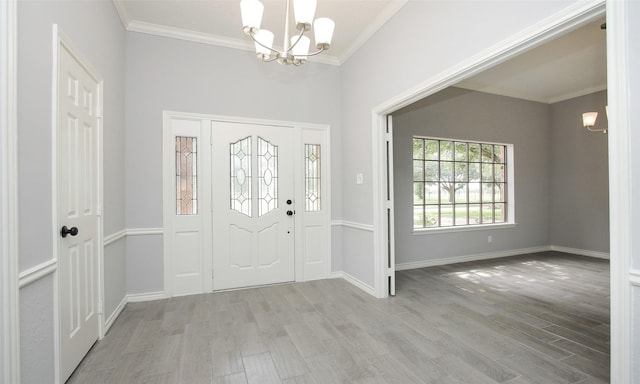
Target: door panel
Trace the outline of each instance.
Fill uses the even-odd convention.
[[[294,201],[293,148],[294,128],[221,122],[213,122],[212,127],[213,240],[214,290],[225,289],[294,281],[294,206],[286,201]]]
[[[58,161],[57,168],[58,220],[59,228],[66,227],[69,233],[61,233],[58,244],[60,325],[60,371],[62,379],[68,378],[99,336],[98,293],[98,186],[98,145],[99,129],[98,102],[100,85],[77,60],[74,55],[61,43],[59,53],[58,96]]]

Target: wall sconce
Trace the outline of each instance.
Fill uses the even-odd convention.
[[[587,112],[582,114],[583,124],[584,127],[588,130],[592,132],[603,132],[605,135],[607,132],[607,128],[594,128],[595,124],[598,114],[598,112]],[[608,118],[608,106],[604,107]]]

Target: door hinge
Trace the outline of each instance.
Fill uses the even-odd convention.
[[[388,277],[393,276],[393,275],[395,272],[395,268],[388,268],[387,271],[387,275]]]
[[[390,142],[392,138],[390,133],[388,132],[386,133],[385,134],[385,140],[388,142]]]
[[[392,202],[391,200],[387,200],[385,206],[386,204],[386,209],[392,209],[393,205],[392,206]]]
[[[103,305],[102,301],[98,301],[98,314],[101,315],[103,314]]]

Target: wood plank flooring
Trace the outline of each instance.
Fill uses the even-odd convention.
[[[344,281],[335,279],[184,297],[128,305],[104,339],[96,344],[67,383],[120,383],[315,384],[354,383],[358,384],[463,383],[496,384],[609,383],[609,261],[550,252],[404,271],[397,273],[397,297],[377,300]]]

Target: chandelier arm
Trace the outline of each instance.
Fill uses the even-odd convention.
[[[256,32],[251,31],[251,32],[249,35],[252,39],[254,42],[258,44],[264,48],[268,49],[273,53],[277,54],[278,56],[280,53],[280,52],[274,49],[263,44],[258,40],[254,37],[255,33]]]
[[[319,54],[325,51],[326,49],[323,47],[318,50],[318,51],[310,53],[306,55],[304,55],[305,57],[314,56]]]
[[[297,45],[301,38],[304,34],[305,30],[303,29],[305,28],[301,29],[295,42],[292,44],[291,45],[286,52],[287,53],[291,52],[292,49]]]

